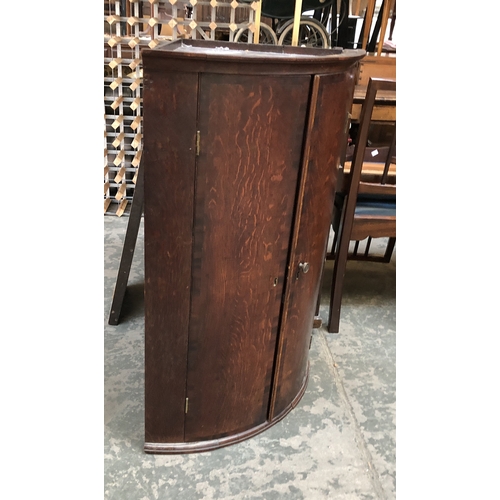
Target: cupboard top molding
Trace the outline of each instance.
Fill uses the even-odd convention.
[[[220,41],[196,40],[178,40],[162,43],[153,49],[145,48],[142,52],[143,61],[148,63],[149,70],[163,70],[168,69],[189,72],[203,72],[208,64],[212,73],[239,74],[312,74],[344,72],[366,56],[366,52],[361,49],[346,49],[338,48],[328,49],[236,43]]]

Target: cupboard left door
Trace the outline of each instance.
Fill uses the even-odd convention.
[[[294,76],[202,73],[200,77],[198,127],[200,131],[200,153],[197,159],[195,217],[187,385],[189,404],[185,427],[185,439],[189,444],[223,439],[235,441],[259,431],[267,422],[283,290],[287,268],[290,239],[297,188],[311,80],[309,75]]]
[[[197,73],[180,73],[151,69],[144,65],[143,115],[144,119],[144,154],[140,169],[144,167],[145,319],[145,450],[154,450],[156,443],[176,443],[184,441],[184,428],[189,317],[191,278],[192,236],[195,171],[195,157],[198,81]]]

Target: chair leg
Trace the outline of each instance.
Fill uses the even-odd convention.
[[[334,234],[331,246],[329,252],[327,249],[327,258],[334,256],[335,250],[337,246],[338,236],[341,219],[345,197],[337,193],[335,197],[335,201],[333,211],[332,222],[331,227],[333,230]]]
[[[320,307],[321,299],[321,283],[323,278],[323,274],[322,272],[322,277],[320,281],[320,286],[318,292],[316,307],[315,311],[315,315],[316,317],[319,316]]]
[[[313,323],[313,328],[321,328],[322,324],[323,324],[322,319],[319,313],[320,311],[321,300],[322,290],[322,284],[324,277],[325,262],[326,262],[328,251],[328,237],[325,245],[324,257],[321,270],[320,276],[320,280],[318,290],[316,306],[314,318]]]
[[[137,183],[133,197],[131,210],[128,223],[117,277],[108,322],[109,325],[118,325],[126,291],[138,234],[143,212],[144,196],[144,168],[139,168]]]
[[[338,245],[335,256],[332,281],[332,285],[330,295],[330,301],[329,314],[327,328],[330,333],[338,333],[339,331],[342,296],[343,287],[348,255],[350,239],[350,230],[348,234],[343,228],[340,229]]]
[[[385,263],[389,263],[391,259],[395,245],[396,241],[396,237],[390,237],[387,245],[385,255],[384,253],[384,258],[383,262]]]
[[[334,269],[334,273],[330,298],[330,304],[327,328],[330,333],[339,333],[341,301],[344,276],[346,263],[339,262],[339,259],[335,259]]]

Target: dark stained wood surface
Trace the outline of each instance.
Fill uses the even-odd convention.
[[[331,73],[334,66],[336,72],[341,72],[350,68],[365,56],[364,50],[344,50],[340,55],[331,49],[308,48],[302,47],[251,44],[247,45],[220,41],[198,40],[181,40],[173,42],[165,42],[153,50],[144,48],[142,52],[143,63],[153,68],[171,71],[193,72],[201,74],[206,73],[270,75],[289,75],[296,74],[311,75],[325,73]]]
[[[353,90],[354,70],[340,74],[316,76],[314,82],[300,188],[299,199],[296,209],[294,238],[290,260],[290,270],[287,282],[283,318],[278,349],[277,374],[274,384],[274,398],[271,409],[270,419],[277,417],[286,410],[302,385],[307,374],[308,352],[328,235],[333,209],[333,204],[337,173],[342,149],[347,140],[346,124]],[[310,265],[307,273],[303,273],[299,265],[306,262]]]
[[[200,148],[197,170],[192,302],[189,341],[188,384],[189,410],[186,417],[186,441],[220,437],[240,432],[262,423],[267,417],[283,286],[286,268],[310,83],[309,75],[286,79],[286,85],[275,77],[209,75],[201,75],[199,112]]]
[[[184,440],[184,409],[190,299],[193,209],[195,170],[195,147],[197,104],[195,99],[185,99],[186,95],[197,96],[198,78],[195,74],[172,73],[167,79],[145,67],[144,82],[147,90],[144,94],[144,158],[142,167],[144,171],[145,307],[145,415],[146,441],[159,442]],[[177,125],[172,127],[172,119],[175,115]]]
[[[273,425],[298,403],[307,385],[308,351],[334,193],[336,168],[345,140],[345,124],[353,93],[356,64],[364,55],[362,50],[336,55],[332,52],[281,48],[253,47],[243,52],[241,45],[184,41],[171,44],[161,50],[144,50],[144,150],[145,294],[145,451],[153,453],[181,453],[212,449],[245,439]],[[194,47],[225,47],[215,55],[208,51],[174,52],[185,42]],[[299,274],[299,264],[308,262],[309,272]],[[225,52],[237,49],[238,55]]]
[[[139,169],[136,186],[134,192],[133,201],[123,247],[111,308],[108,321],[109,325],[117,325],[119,322],[121,311],[125,295],[133,258],[141,220],[143,212],[144,190],[144,180],[143,169]]]

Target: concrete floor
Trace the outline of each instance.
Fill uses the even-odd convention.
[[[214,451],[187,455],[146,455],[143,451],[143,343],[144,339],[143,266],[143,230],[141,225],[120,325],[110,327],[107,323],[128,217],[104,217],[104,277],[105,362],[104,401],[105,425],[104,448],[105,500],[284,499],[395,499],[396,435],[396,270],[395,254],[390,264],[348,262],[344,295],[340,334],[329,334],[324,327],[315,330],[310,355],[310,378],[306,392],[298,406],[282,421],[263,433],[245,442]],[[325,323],[327,318],[328,282],[333,266],[328,261],[323,284],[320,313]]]

